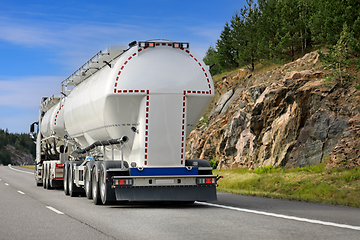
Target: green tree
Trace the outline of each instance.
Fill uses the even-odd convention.
[[[0,129],[0,163],[4,164],[8,164],[11,163],[11,154],[7,151],[6,146],[8,144],[13,146],[18,150],[23,152],[30,153],[35,157],[36,153],[36,147],[32,140],[30,139],[30,135],[24,133],[20,134],[14,133],[9,133],[8,129],[4,130]]]
[[[4,148],[0,150],[0,164],[7,165],[7,164],[11,164],[11,156],[9,152]]]
[[[255,63],[258,59],[259,55],[258,47],[260,39],[258,28],[259,20],[259,10],[256,4],[253,3],[253,0],[247,0],[247,5],[240,10],[240,17],[236,18],[237,22],[233,24],[234,26],[233,28],[236,33],[236,43],[238,48],[241,48],[237,51],[239,52],[237,60],[239,65],[243,65],[250,64],[251,66],[251,71],[254,71]]]
[[[218,55],[219,64],[225,68],[226,69],[231,69],[235,68],[239,66],[236,60],[238,53],[234,48],[233,45],[232,32],[230,27],[228,23],[226,23],[223,30],[220,35],[220,39],[216,41],[216,48]]]
[[[205,57],[203,59],[204,63],[208,65],[213,67],[210,69],[210,73],[213,75],[220,74],[222,71],[222,67],[220,63],[219,64],[218,54],[213,46],[210,46],[206,53]],[[215,66],[212,65],[215,64],[217,65]]]
[[[273,58],[271,54],[270,47],[272,43],[272,41],[275,37],[276,31],[276,24],[274,21],[275,8],[277,0],[258,0],[259,15],[258,24],[258,30],[259,36],[258,49],[259,55],[266,59],[271,59]]]
[[[344,84],[347,76],[346,72],[346,68],[349,66],[350,62],[349,57],[352,52],[351,47],[356,41],[352,33],[345,22],[343,25],[343,29],[337,42],[335,46],[328,46],[329,52],[330,53],[326,56],[320,52],[320,55],[325,62],[328,66],[329,68],[334,70],[334,73],[330,76],[333,80],[337,81],[339,80],[342,85]]]
[[[283,0],[277,2],[275,10],[276,12],[275,17],[275,21],[278,25],[273,43],[274,45],[275,54],[279,56],[280,54],[280,58],[288,58],[293,62],[295,58],[295,53],[304,47],[303,42],[304,37],[306,40],[306,24],[303,16],[304,12],[301,7],[302,1],[287,0]]]
[[[314,14],[310,17],[310,25],[312,37],[314,40],[333,45],[335,45],[340,37],[343,28],[343,24],[346,23],[350,29],[355,30],[360,30],[359,27],[360,2],[357,0],[314,0],[313,3]],[[360,33],[359,31],[355,31],[356,35],[355,37],[358,37]]]

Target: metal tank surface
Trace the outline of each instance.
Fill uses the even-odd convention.
[[[42,99],[38,127],[41,135],[36,142],[42,146],[42,156],[37,156],[38,176],[51,171],[51,165],[47,166],[47,161],[54,159],[45,159],[50,155],[63,167],[64,191],[79,190],[92,191],[91,198],[98,194],[92,182],[98,182],[100,191],[111,192],[111,199],[119,200],[153,200],[146,197],[142,199],[142,195],[158,194],[162,196],[154,200],[183,200],[177,196],[184,192],[175,190],[175,198],[152,186],[181,187],[186,191],[188,186],[193,197],[182,199],[188,201],[216,199],[216,176],[212,175],[210,166],[206,160],[185,160],[186,138],[214,96],[214,85],[207,65],[190,51],[189,43],[163,41],[132,42],[128,48],[116,46],[98,53],[62,83],[62,95]],[[211,197],[202,196],[196,199],[203,180],[210,186],[202,193]],[[112,183],[101,183],[101,174],[105,175],[110,172]],[[49,175],[37,178],[37,183],[46,182]],[[128,190],[118,191],[119,187],[125,180]],[[198,180],[196,175],[203,175],[209,178]],[[137,186],[137,190],[130,190],[133,186]],[[100,173],[102,167],[105,173]],[[93,175],[96,170],[98,174]]]

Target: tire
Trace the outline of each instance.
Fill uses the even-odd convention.
[[[51,169],[51,165],[49,165],[49,168],[47,172],[48,172],[47,181],[47,188],[48,190],[52,189],[51,181],[50,176]]]
[[[92,174],[92,191],[93,203],[96,205],[100,205],[101,203],[101,201],[99,191],[99,187],[98,178],[96,176],[97,172],[97,168],[96,165],[93,169]]]
[[[47,166],[45,165],[42,167],[44,168],[43,173],[43,188],[46,189],[47,189]]]
[[[36,187],[37,185],[38,187],[43,185],[42,184],[39,180],[38,177],[38,165],[36,165],[35,168],[34,172],[35,178]]]
[[[68,164],[69,166],[68,162],[65,162],[64,170],[63,179],[63,187],[65,195],[69,195],[68,180]]]
[[[84,175],[84,186],[85,192],[87,199],[92,199],[92,186],[91,169],[89,164],[87,164],[87,168]]]
[[[111,183],[107,181],[106,162],[103,162],[101,165],[100,169],[99,182],[99,188],[100,196],[102,203],[103,204],[105,205],[110,204],[114,202],[114,197],[111,196],[115,194],[110,190],[111,186]]]
[[[69,193],[70,197],[74,197],[75,195],[75,186],[73,180],[73,165],[71,162],[69,165],[68,177],[67,181],[68,179],[68,185]]]

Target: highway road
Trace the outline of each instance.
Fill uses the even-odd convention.
[[[197,202],[192,205],[160,204],[150,204],[144,203],[100,206],[96,206],[85,197],[73,197],[65,196],[62,190],[46,190],[41,187],[36,187],[32,171],[18,167],[0,166],[0,240],[15,239],[145,239],[279,239],[360,239],[360,209],[354,208],[265,198],[219,193],[217,202],[209,203],[203,203]]]

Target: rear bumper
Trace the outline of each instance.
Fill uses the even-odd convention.
[[[217,201],[216,189],[216,185],[192,185],[190,186],[141,186],[115,187],[115,193],[117,201],[123,201],[127,200],[132,201]]]

